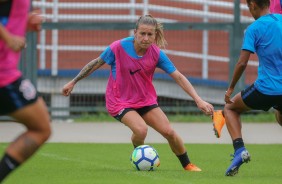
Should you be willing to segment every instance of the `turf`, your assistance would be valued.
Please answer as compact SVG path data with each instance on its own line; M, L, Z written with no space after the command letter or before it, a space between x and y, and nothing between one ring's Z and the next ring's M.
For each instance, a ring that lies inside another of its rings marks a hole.
M261 184L270 183L272 184L281 183L281 177L282 149L281 145L247 145L248 150L251 154L252 158L250 163L242 165L239 171L239 174L233 177L228 177L224 176L225 170L229 166L231 157L228 156L233 152L232 145L218 144L190 144L186 145L191 161L201 168L203 172L187 172L182 169L178 160L171 151L167 144L150 144L156 148L159 154L161 163L160 167L155 171L135 171L128 160L133 149L131 144L113 144L67 143L47 143L39 150L36 155L10 175L4 183L7 184L13 184L17 183L24 184L118 184L151 184L155 183L170 184L234 184L242 183L246 184L251 183ZM0 152L3 152L7 144L0 144Z

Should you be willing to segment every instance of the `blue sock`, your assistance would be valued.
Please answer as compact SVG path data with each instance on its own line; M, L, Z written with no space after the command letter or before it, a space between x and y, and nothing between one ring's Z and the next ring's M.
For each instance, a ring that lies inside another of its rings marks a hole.
M21 164L6 153L2 158L2 160L0 162L0 183L14 170Z

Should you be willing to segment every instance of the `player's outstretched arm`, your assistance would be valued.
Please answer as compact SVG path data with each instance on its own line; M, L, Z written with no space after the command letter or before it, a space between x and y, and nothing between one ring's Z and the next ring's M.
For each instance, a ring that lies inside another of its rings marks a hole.
M28 16L27 26L27 30L30 31L36 31L36 32L41 30L41 26L43 21L44 21L44 19L43 15L42 15L40 10L35 10L31 12L30 12Z
M77 82L84 78L88 76L103 65L106 63L99 57L91 61L87 64L86 64L75 78L66 84L64 86L62 90L62 94L65 96L69 96L74 87Z
M214 108L212 105L205 101L201 99L201 98L197 93L193 86L192 85L184 75L182 74L177 70L170 74L170 75L176 82L187 94L193 98L197 105L199 109L205 113L207 115L212 115Z

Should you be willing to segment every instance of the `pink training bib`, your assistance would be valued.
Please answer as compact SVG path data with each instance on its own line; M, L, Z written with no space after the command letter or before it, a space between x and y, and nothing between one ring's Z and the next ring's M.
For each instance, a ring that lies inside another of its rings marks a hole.
M1 41L0 39L0 87L6 86L7 85L13 82L18 79L21 75L21 73L18 69L18 64L20 57L20 52L15 52L9 48L7 46L2 39ZM8 22L6 26L5 27L11 34L23 37L25 36L28 16L28 12L30 7L30 0L13 0L9 18L8 17Z
M116 116L118 114L125 108L139 108L150 105L157 104L157 95L154 87L152 82L154 73L159 57L160 53L160 49L154 44L149 47L143 57L136 59L128 55L121 45L120 40L111 44L110 47L113 52L115 56L116 68L116 76L115 80L111 73L107 84L106 98L106 106L109 112L112 116Z

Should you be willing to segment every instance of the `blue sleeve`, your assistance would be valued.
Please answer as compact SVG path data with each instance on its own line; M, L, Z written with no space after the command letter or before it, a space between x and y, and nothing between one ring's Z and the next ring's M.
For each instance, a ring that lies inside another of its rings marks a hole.
M104 61L109 65L110 65L114 64L115 60L115 56L110 47L109 45L102 53L100 56L100 58Z
M1 17L0 15L0 23L4 26L6 26L8 22L8 17Z
M159 61L158 62L157 67L162 69L163 70L167 73L169 74L173 73L176 69L176 67L174 65L165 53L161 50L160 53Z
M245 32L243 41L242 46L241 50L242 49L243 50L247 50L253 53L257 52L256 51L255 46L255 30L252 29L252 27L249 27Z

